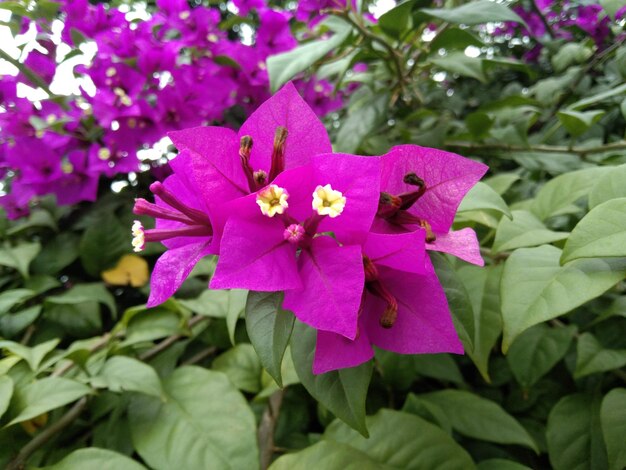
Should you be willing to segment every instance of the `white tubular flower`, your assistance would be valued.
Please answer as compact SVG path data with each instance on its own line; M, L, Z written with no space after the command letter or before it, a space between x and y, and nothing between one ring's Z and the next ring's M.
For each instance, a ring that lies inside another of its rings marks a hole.
M145 235L143 226L139 220L135 220L132 226L132 231L133 239L132 241L133 251L138 252L142 251L145 245Z
M329 183L324 186L318 185L313 193L312 208L320 215L327 215L332 218L339 216L344 210L346 203L346 199L341 192L333 189Z
M283 214L289 206L287 200L289 196L288 192L283 188L273 184L259 191L257 195L256 201L260 208L263 214L269 217L273 217L277 214Z

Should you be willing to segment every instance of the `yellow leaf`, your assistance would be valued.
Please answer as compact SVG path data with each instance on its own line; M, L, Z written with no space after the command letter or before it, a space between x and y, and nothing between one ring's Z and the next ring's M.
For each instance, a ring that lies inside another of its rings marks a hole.
M134 287L140 287L146 284L149 279L149 274L148 263L141 257L136 255L128 254L122 257L114 268L101 273L102 278L107 284L114 285L130 285Z
M38 416L30 420L25 421L20 423L22 427L28 434L33 435L40 429L44 427L47 423L48 419L48 413L43 414Z

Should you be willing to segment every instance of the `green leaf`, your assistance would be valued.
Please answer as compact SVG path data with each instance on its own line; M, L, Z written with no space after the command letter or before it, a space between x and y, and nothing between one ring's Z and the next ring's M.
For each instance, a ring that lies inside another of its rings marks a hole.
M281 470L310 469L317 468L327 470L344 470L349 469L370 470L390 470L390 467L384 466L370 458L366 454L346 445L330 441L320 441L314 445L306 448L302 451L286 454L279 458L270 465L269 470Z
M546 433L550 462L555 470L588 470L607 468L607 459L601 432L599 415L600 401L595 397L584 394L574 394L562 398L552 409L548 417Z
M279 293L255 292L251 291L248 295L246 307L246 325L249 338L263 366L274 379L278 385L282 387L281 365L283 361L283 357L292 333L295 318L292 313L281 308L283 295Z
M616 14L618 10L624 6L623 0L599 0L599 3L608 14L614 19L616 19Z
M27 362L32 371L36 371L46 355L54 349L60 341L60 339L53 339L33 347L32 348L12 341L0 341L0 349L5 349L17 356L18 356Z
M253 347L249 344L240 344L228 350L214 360L212 369L225 373L234 385L240 390L251 393L257 393L260 389L261 365Z
M551 59L552 61L553 67L556 72L561 72L570 66L576 64L581 64L588 60L593 54L593 49L583 44L572 42L567 42L561 46L557 53L553 55Z
M99 374L91 379L92 386L99 387L105 387L114 392L122 392L127 391L138 392L159 397L163 397L163 391L161 382L156 372L151 366L131 357L121 356L114 356L107 360Z
M539 324L527 330L516 338L507 354L507 361L518 383L525 388L530 388L542 377L552 369L566 354L576 331L576 327L551 328L544 324Z
M488 136L490 130L494 124L495 120L486 113L482 112L474 112L465 117L465 123L469 131L475 138L480 139Z
M516 250L506 261L501 284L502 310L504 333L502 349L505 353L515 338L529 327L564 314L603 293L622 279L626 273L626 264L617 260L585 259L576 261L560 267L559 260L562 251L552 246L545 245L537 248L524 248Z
M54 296L50 296L45 299L46 304L65 305L73 305L96 301L108 307L114 317L118 314L115 300L103 283L91 283L89 284L80 284L76 285L69 290L62 294Z
M32 266L32 270L37 273L54 275L75 261L79 255L79 238L74 234L70 232L63 232L44 245L41 251L33 261Z
M2 249L0 249L0 265L16 269L24 278L29 278L29 266L31 262L41 250L41 245L38 243L23 243L12 248L7 245Z
M591 209L611 199L622 198L626 197L626 184L623 183L626 181L626 164L615 167L598 179L589 194L589 208Z
M452 50L459 49L465 50L467 46L481 47L485 44L474 34L468 30L455 27L449 27L436 36L432 41L430 47L430 51L437 51L440 49Z
M524 24L523 20L514 12L504 5L486 0L482 0L464 4L456 8L444 9L423 9L420 11L430 16L451 23L469 25L467 26L486 23L510 21Z
M496 191L486 184L479 181L467 194L462 201L458 209L458 212L477 210L493 210L503 214L510 218L512 217L511 212L506 203Z
M132 400L128 409L132 440L136 450L149 467L160 469L179 468L193 469L212 468L258 469L258 451L256 439L254 416L245 399L233 386L224 374L193 366L186 366L177 369L162 382L166 395L166 401L147 395L136 395Z
M34 306L0 317L0 334L10 338L14 337L35 321L40 315L42 309L42 305L34 305Z
M120 222L112 212L103 211L95 221L89 226L82 236L79 247L81 263L85 269L91 276L100 277L101 272L114 266L121 256L125 253L130 252L130 246L131 237L129 227L123 227Z
M415 415L386 409L382 409L375 415L367 418L367 425L371 436L368 440L341 422L335 421L325 431L323 439L348 445L366 454L375 461L393 468L402 469L427 469L431 470L447 468L469 469L476 468L469 454L446 433L436 426Z
M238 320L241 316L245 309L248 290L232 289L228 291L229 295L228 311L226 317L226 324L231 344L235 345L235 333Z
M283 383L282 386L285 387L295 384L300 383L300 381L295 370L289 346L288 345L281 367L281 375ZM269 375L265 369L262 369L261 378L261 383L262 389L254 399L262 399L268 397L281 388L273 378Z
M414 371L419 375L459 384L464 382L463 377L456 363L449 354L421 354L411 356L414 367Z
M537 194L535 199L531 207L532 212L542 220L567 212L571 205L589 193L599 178L611 171L610 168L593 167L563 174L551 180L543 186Z
M442 254L430 252L430 258L432 262L439 280L444 290L448 302L455 328L461 340L466 351L474 350L473 340L475 333L475 323L472 305L465 287L450 264Z
M352 29L348 24L335 18L331 18L326 20L325 24L329 26L334 33L329 39L325 39L315 40L299 46L289 51L267 57L267 67L270 80L271 89L274 93L284 84L299 73L307 69L330 52L338 48L349 35Z
M126 332L126 337L121 346L126 346L154 340L176 334L183 334L187 333L182 328L180 315L173 311L160 307L152 309L145 310L133 316L128 325Z
M604 398L602 402L600 411L602 431L606 445L609 467L612 470L619 470L626 467L626 446L624 446L624 436L626 436L626 388L612 389Z
M521 464L513 461L497 458L492 459L485 460L478 463L477 468L479 470L532 470L531 468Z
M578 112L580 111L566 110L557 112L557 115L560 121L570 134L574 136L578 136L586 132L589 128L600 120L606 112L601 110Z
M5 314L15 306L27 300L35 295L34 291L30 289L13 289L0 293L0 315Z
M509 188L521 178L518 174L514 173L501 173L490 177L483 180L483 182L489 186L500 195L501 195L507 192Z
M8 375L0 376L0 419L8 408L13 392L14 387L12 379Z
M487 79L484 72L482 58L470 57L461 52L454 51L445 56L439 57L435 57L428 59L431 63L448 72L454 73L466 77L474 78L483 83L487 83Z
M437 426L446 432L447 434L452 435L452 427L446 414L439 406L429 401L422 400L416 395L412 393L409 393L403 406L402 411L416 415Z
M573 260L583 258L599 258L626 257L626 198L620 198L607 201L593 208L575 227L565 245L561 259L561 263L567 263Z
M501 218L497 228L492 251L497 252L510 251L519 248L531 247L554 242L565 239L569 236L569 232L559 232L550 230L534 215L530 212L523 210L514 210L512 213L512 220L505 218Z
M585 107L599 103L604 101L610 98L626 93L626 82L616 87L582 99L570 105L569 104L569 109L578 110L584 109Z
M17 423L29 420L49 411L69 404L90 393L91 389L87 386L73 380L57 377L47 377L29 384L22 388L16 388L14 398L17 415L9 422L7 426Z
M355 153L358 149L364 139L372 133L378 124L384 120L386 114L389 98L387 93L382 93L374 94L366 87L362 87L357 92L353 94L349 105L347 117L343 121L337 135L335 149L338 152L349 153Z
M318 375L313 375L312 368L316 339L316 330L299 322L295 323L291 343L292 356L296 372L302 384L313 397L336 416L365 436L368 435L365 419L365 402L373 368L372 362L369 361L357 367L342 369Z
M457 390L446 390L437 392L419 395L420 400L430 402L440 407L446 415L453 428L461 434L477 439L502 444L517 444L538 451L536 444L524 428L510 415L496 403L468 392Z
M399 4L382 15L378 20L378 24L384 33L395 39L401 38L404 33L411 28L412 21L411 12L416 2L410 0Z
M607 349L590 333L582 333L578 339L576 369L574 374L575 378L578 378L595 373L618 369L626 365L626 349L617 350L615 349Z
M110 470L144 470L147 468L126 456L110 450L91 447L77 450L71 453L54 465L44 467L40 470L68 470L87 469Z
M46 210L33 210L33 211L28 217L28 218L13 226L7 231L7 235L13 236L21 233L30 228L37 227L43 227L50 228L56 231L57 227L56 223L52 215Z
M499 288L502 272L502 265L486 267L481 267L469 265L464 265L456 272L466 288L472 304L472 310L474 314L474 326L473 349L466 351L485 380L490 383L489 368L489 357L502 331L502 321L500 311L500 295Z

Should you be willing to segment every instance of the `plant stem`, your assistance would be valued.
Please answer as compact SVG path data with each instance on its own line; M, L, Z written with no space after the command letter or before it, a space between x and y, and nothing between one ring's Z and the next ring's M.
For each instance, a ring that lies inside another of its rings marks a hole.
M598 146L590 147L553 146L549 145L519 146L503 144L487 143L486 144L466 142L451 142L445 143L445 147L461 149L472 151L477 151L496 152L500 151L519 152L567 153L573 153L583 157L590 154L601 153L606 151L621 150L626 149L626 141L618 141Z
M87 397L83 397L74 404L61 418L44 430L25 445L14 459L7 465L6 470L21 470L25 468L26 462L30 456L54 437L54 436L62 431L71 424L74 420L78 418L87 405Z
M274 442L274 432L280 411L285 391L284 389L280 389L272 394L269 399L267 407L261 419L258 431L258 437L260 452L260 460L261 470L266 470L269 466L275 449Z
M175 334L168 337L162 341L138 356L141 361L146 361L156 356L168 348L179 340L188 336L181 334ZM199 315L191 318L188 323L188 328L191 328L201 322L210 319L207 317Z
M401 57L392 45L382 38L372 33L362 24L357 20L356 20L350 15L349 11L343 10L335 10L333 9L328 12L343 19L359 31L362 36L373 42L376 42L382 46L388 53L393 62L398 79L398 86L403 90L405 83L405 79L401 62Z

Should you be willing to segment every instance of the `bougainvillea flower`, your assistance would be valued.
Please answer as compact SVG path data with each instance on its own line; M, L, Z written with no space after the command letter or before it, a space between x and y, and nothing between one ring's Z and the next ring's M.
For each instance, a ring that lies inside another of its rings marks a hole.
M371 359L374 354L372 344L384 350L404 354L445 353L463 354L463 348L454 328L444 292L437 278L429 258L424 256L424 230L400 234L370 234L363 248L363 261L365 269L365 285L358 324L358 333L354 341L339 334L318 330L313 372L319 374L337 369L356 366Z
M242 126L238 134L227 128L207 126L171 132L170 137L179 150L190 152L191 169L197 181L204 182L198 188L199 194L206 202L209 211L217 211L227 202L260 190L273 181L283 170L309 164L314 155L332 152L330 141L324 126L292 85L290 82L255 111ZM221 231L221 223L214 227L218 236ZM215 241L219 243L219 235Z
M180 286L200 259L206 255L216 253L212 247L213 231L207 208L201 197L198 185L191 175L189 153L184 151L169 163L175 172L162 183L156 182L149 187L155 195L155 204L142 199L136 199L134 213L138 215L147 215L156 219L156 229L144 230L140 222L136 221L132 229L134 250L140 252L146 242L162 242L168 249L156 262L151 278L151 288L147 306L151 307L160 304L169 298Z
M222 211L230 214L222 235L219 261L209 287L217 289L238 288L260 291L285 291L284 306L295 313L300 320L316 328L335 332L350 338L356 336L357 318L364 281L364 274L360 243L364 241L377 209L378 197L379 159L339 154L327 154L312 157L311 164L285 171L278 175L271 185L225 206Z
M372 230L378 233L400 233L416 230L423 230L426 235L426 249L450 253L469 262L480 265L484 263L479 252L479 246L474 231L469 228L458 231L450 231L458 206L465 195L480 179L488 169L486 165L449 152L412 145L403 145L392 148L390 152L381 157L381 189L379 209Z

